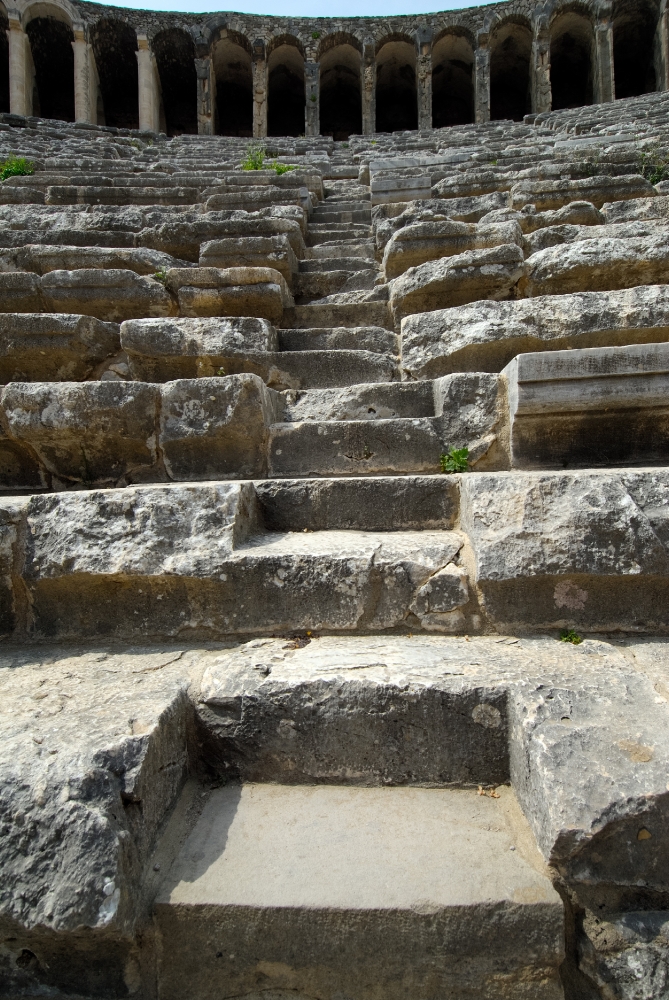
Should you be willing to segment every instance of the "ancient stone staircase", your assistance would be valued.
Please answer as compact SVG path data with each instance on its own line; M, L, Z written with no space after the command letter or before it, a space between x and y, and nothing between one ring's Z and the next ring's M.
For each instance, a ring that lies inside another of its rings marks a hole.
M9 996L165 1000L231 997L430 1000L650 999L667 993L667 708L669 260L666 237L669 197L641 155L669 142L668 97L659 94L515 122L350 139L268 139L267 155L294 170L241 171L246 142L224 137L166 137L0 116L0 151L32 158L36 172L0 184L0 486L3 760L0 770L0 987ZM468 448L467 470L444 475L441 465L451 449Z

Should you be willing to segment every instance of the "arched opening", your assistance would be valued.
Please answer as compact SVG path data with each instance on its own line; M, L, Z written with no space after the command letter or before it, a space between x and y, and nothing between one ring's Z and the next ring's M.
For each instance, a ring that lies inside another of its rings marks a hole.
M253 89L250 44L241 36L225 31L216 43L213 50L213 63L216 82L216 134L243 137L253 137Z
M95 24L90 33L98 73L101 99L98 105L98 123L120 128L139 129L137 42L136 33L131 26L121 21L104 18Z
M390 132L418 129L417 91L416 86L416 54L415 45L405 40L390 39L384 42L378 52L376 60L376 132Z
M491 40L490 77L491 116L493 120L507 119L522 121L524 115L531 112L530 64L532 41L531 31L527 26L507 21L495 31Z
M268 136L299 136L305 134L305 87L304 58L295 44L281 43L271 51L268 61Z
M433 47L432 76L432 119L434 128L472 123L474 119L473 49L469 40L463 35L448 33L440 38Z
M33 96L33 114L40 117L65 121L74 121L75 115L74 90L74 54L72 44L74 37L71 26L52 16L36 16L26 25L35 72L35 84Z
M8 17L4 6L0 5L0 112L9 112L10 108L9 101L9 46L7 34L9 27Z
M159 33L153 40L152 45L160 78L165 121L165 128L167 135L172 136L183 134L197 134L197 82L194 59L195 55L194 43L190 35L181 29L169 29Z
M567 11L556 18L551 27L551 39L550 54L551 64L550 73L553 110L582 107L593 103L593 29L589 18L575 11Z
M615 91L616 99L637 96L655 91L656 87L656 77L653 59L654 41L658 12L645 5L642 6L629 0L620 0L613 8L613 44Z
M333 46L323 53L320 60L320 134L332 136L336 140L347 140L351 134L362 134L361 75L361 54L352 44L347 42Z

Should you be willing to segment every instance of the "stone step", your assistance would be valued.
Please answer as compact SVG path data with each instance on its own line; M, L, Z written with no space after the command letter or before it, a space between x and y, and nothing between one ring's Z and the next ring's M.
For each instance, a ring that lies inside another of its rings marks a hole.
M317 302L296 306L292 309L285 310L282 323L286 328L316 328L376 326L394 330L394 325L387 303L382 301L339 303Z
M366 223L371 224L371 210L362 208L356 209L333 208L329 209L325 206L320 206L311 213L310 222L313 225L322 226L330 224L335 225L349 223Z
M198 639L299 630L376 632L399 628L461 634L551 632L569 628L595 635L628 631L650 635L667 631L669 599L669 485L666 468L652 467L617 471L485 473L445 477L405 479L390 507L396 524L408 515L411 525L425 508L425 525L441 523L459 530L371 530L330 528L328 524L375 524L385 487L360 477L346 488L311 483L262 484L258 493L250 482L155 484L3 499L1 607L3 633L18 640L138 639L142 635L169 642L186 632ZM262 506L270 506L269 524L295 524L295 530L267 531ZM190 442L181 463L193 462ZM305 502L303 511L293 514L295 499Z
M339 256L359 258L374 261L375 257L374 244L372 240L364 241L354 239L322 243L316 246L306 248L304 260L317 260L322 258L331 259Z
M281 351L306 350L363 350L399 356L399 338L393 333L385 328L373 327L345 327L305 329L282 329L277 331Z
M373 258L338 255L330 257L321 256L299 261L299 273L315 273L336 270L344 270L352 273L364 270L376 270L376 264Z
M489 982L532 981L535 1000L557 1000L561 995L558 969L563 957L564 916L561 900L530 854L515 847L525 834L506 817L519 812L512 792L504 788L499 801L472 791L411 788L350 788L247 784L215 789L167 875L153 908L160 955L156 989L159 1000L173 1000L186 994L203 997L223 988L241 996L253 988L259 967L265 970L263 985L267 990L292 990L327 997L361 995L361 983L371 982L389 998L401 998L410 993L429 998L478 994L501 999L503 987L490 989Z
M314 247L324 243L336 242L346 240L367 240L371 234L369 225L352 223L348 225L340 225L332 223L324 224L310 222L307 228L307 233L305 239L307 246Z

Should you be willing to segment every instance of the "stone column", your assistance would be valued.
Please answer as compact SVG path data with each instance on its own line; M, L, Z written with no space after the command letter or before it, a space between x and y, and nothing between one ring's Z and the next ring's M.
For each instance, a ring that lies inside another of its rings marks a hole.
M8 10L9 26L8 34L9 48L10 113L20 115L28 115L32 113L32 75L30 71L31 58L29 48L29 40L22 28L19 13L15 10Z
M666 0L663 0L660 9L660 14L656 31L655 46L656 87L659 92L669 90L669 17Z
M613 48L612 8L610 2L603 2L598 6L595 24L594 81L593 96L595 103L603 103L615 100L615 90Z
M91 105L91 72L89 46L85 37L84 24L75 24L73 28L74 38L72 45L74 52L74 86L75 108L75 121L94 122Z
M213 66L211 56L196 58L195 63L197 82L197 105L198 135L213 135L215 130L214 126L215 120L215 78L213 72Z
M362 110L362 134L373 134L376 129L376 70L375 47L374 38L364 40L361 64L361 88Z
M138 71L139 125L139 129L158 132L160 128L160 91L157 71L153 54L150 49L147 36L143 34L138 34L138 49L137 53Z
M432 125L432 32L428 29L420 29L415 36L417 53L416 74L418 113L418 130L430 129Z
M320 64L316 61L305 61L305 90L306 98L305 121L305 136L318 136L320 132L320 111L319 107L320 89Z
M476 38L477 44L475 52L475 123L489 122L490 118L490 64L489 31L478 31Z
M263 40L259 38L253 42L252 51L253 110L253 138L263 138L267 136L268 98L268 74L265 45Z
M550 76L550 35L548 18L543 14L534 20L533 27L533 37L531 55L531 88L532 112L536 114L551 111L552 98Z

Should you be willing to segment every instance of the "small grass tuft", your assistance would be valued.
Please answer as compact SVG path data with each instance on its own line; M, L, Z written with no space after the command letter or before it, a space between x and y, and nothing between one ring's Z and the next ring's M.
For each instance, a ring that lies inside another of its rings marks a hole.
M224 366L219 366L215 374L219 377L223 377L226 375L226 371Z
M648 149L641 152L640 155L641 172L646 179L653 185L665 180L669 180L669 156L657 146L653 146Z
M313 31L311 35L311 36L313 40L317 40L321 37L320 32L316 31Z
M442 473L450 474L468 471L468 458L469 452L467 447L458 449L452 448L447 453L440 456L440 467Z
M583 640L581 636L579 636L573 628L560 631L560 641L570 643L576 645L580 644Z
M285 164L274 161L271 165L275 171L278 176L283 175L288 172L297 169L297 165L293 165Z
M245 159L241 163L242 169L247 171L263 169L266 156L266 150L262 145L251 144L247 147Z
M0 180L4 180L12 176L28 176L34 174L34 165L24 157L18 157L11 154L4 162L0 164Z
M154 278L162 284L165 285L167 278L167 273L166 269L162 268L154 272Z

